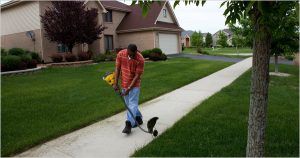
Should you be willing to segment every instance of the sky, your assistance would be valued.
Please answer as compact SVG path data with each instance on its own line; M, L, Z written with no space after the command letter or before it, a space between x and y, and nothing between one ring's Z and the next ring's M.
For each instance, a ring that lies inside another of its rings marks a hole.
M225 9L224 7L221 8L219 7L222 2L221 0L209 0L211 1L207 1L203 7L201 5L197 7L193 4L186 6L185 7L184 2L180 2L179 6L178 6L174 9L173 9L179 23L182 28L186 30L201 31L202 33L206 33L209 32L213 34L214 33L221 29L227 28L229 28L225 26L225 17L223 13ZM119 1L127 4L131 4L131 0L119 0ZM8 0L0 0L2 5L5 2L10 1ZM174 1L170 1L171 6L173 6Z

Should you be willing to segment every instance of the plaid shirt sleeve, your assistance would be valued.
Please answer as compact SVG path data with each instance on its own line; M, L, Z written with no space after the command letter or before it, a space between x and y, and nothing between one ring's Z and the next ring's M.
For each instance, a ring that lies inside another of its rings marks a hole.
M138 63L136 69L136 73L141 75L144 71L144 59L142 58Z
M121 53L122 52L118 53L116 60L116 68L119 69L121 68L121 62L122 56L121 58Z

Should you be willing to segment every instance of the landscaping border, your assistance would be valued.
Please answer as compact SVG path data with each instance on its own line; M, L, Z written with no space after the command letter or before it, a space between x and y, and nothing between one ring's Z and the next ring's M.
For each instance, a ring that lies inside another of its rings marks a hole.
M36 68L21 70L9 71L5 72L1 72L1 75L4 75L17 74L29 72L32 72L37 71L42 69L44 67L36 67Z

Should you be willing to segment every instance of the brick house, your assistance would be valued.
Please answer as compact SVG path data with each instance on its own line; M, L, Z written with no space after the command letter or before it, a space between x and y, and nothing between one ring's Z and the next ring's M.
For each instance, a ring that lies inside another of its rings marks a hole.
M138 5L130 6L117 1L101 1L85 1L84 5L88 8L96 8L99 10L98 19L99 24L103 24L106 28L100 38L91 44L84 44L76 45L72 50L75 54L83 50L90 50L95 54L103 53L107 50L118 48L125 48L130 43L135 43L140 51L157 47L162 49L164 53L169 54L181 53L181 29L174 13L168 1L160 3L153 3L147 16L143 18L141 9ZM1 5L1 48L9 48L18 47L38 52L43 60L46 62L51 62L50 55L57 52L64 52L65 46L57 43L51 42L45 38L45 32L40 21L40 15L43 15L47 7L51 6L51 2L47 1L11 1ZM29 39L29 34L34 34L35 40Z

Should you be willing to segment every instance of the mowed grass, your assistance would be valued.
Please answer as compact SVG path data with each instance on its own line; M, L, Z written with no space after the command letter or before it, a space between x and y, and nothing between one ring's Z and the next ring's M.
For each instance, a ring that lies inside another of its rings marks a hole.
M248 48L238 48L238 54L236 48L234 47L228 47L226 48L215 48L214 50L211 48L202 48L202 50L208 52L210 56L211 55L216 55L232 57L246 57L239 54L248 53L252 53L252 49ZM185 48L183 51L184 53L197 54L198 54L196 48ZM229 55L226 55L227 54Z
M111 87L102 81L102 77L106 72L114 70L114 62L78 67L54 68L50 68L31 74L26 74L11 76L2 76L1 88L2 86L1 105L2 129L1 138L2 142L1 147L1 152L2 156L9 156L25 150L33 146L67 133L108 117L121 111L125 110L121 101L114 93ZM180 59L172 59L162 62L147 62L145 65L145 71L143 76L140 100L140 102L144 102L165 93L173 90L217 71L230 65L232 63L195 60L182 58Z
M242 157L246 156L247 130L247 125L249 105L249 100L250 80L251 72L248 71L233 83L205 101L164 133L148 145L136 152L133 156L165 157L166 156L170 157L174 156L179 157ZM270 80L269 97L269 102L267 116L267 122L265 144L265 156L270 157L299 157L299 69L295 66L290 66L282 65L281 71L292 74L290 77L279 77L271 76Z

